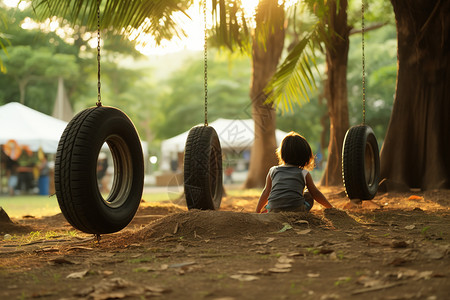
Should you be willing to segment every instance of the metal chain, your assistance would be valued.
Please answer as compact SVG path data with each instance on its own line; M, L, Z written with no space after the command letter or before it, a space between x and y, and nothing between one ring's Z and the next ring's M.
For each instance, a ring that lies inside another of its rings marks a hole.
M98 65L97 63L98 71L98 85L97 83L98 91L98 99L96 103L97 107L102 106L101 99L101 73L100 56L101 58L100 51L100 4L101 0L98 0L97 3L97 38L98 42L97 47L97 59Z
M207 118L208 112L207 108L208 104L208 76L207 71L208 67L207 52L208 48L207 47L207 37L208 39L207 32L207 26L206 21L207 19L206 14L207 16L206 7L206 0L204 0L203 3L204 26L204 122L205 126L208 126L208 120Z
M362 0L361 3L361 22L362 26L361 30L362 38L362 91L363 111L363 125L365 125L366 106L365 91L365 42L364 37L365 37L364 8L364 0Z

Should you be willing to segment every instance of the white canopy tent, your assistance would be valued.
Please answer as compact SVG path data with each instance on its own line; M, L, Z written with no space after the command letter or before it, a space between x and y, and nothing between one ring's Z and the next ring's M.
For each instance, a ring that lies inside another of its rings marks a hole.
M254 139L254 121L251 119L218 119L208 125L212 127L216 130L221 144L222 149L236 151L238 152L251 149ZM170 170L170 163L171 159L176 158L179 152L183 152L189 131L186 131L174 137L163 141L161 145L161 149L162 157L160 167L161 170ZM277 143L278 145L287 133L278 129L276 131L276 137Z
M37 151L41 146L44 153L56 153L59 140L67 124L68 123L32 109L16 102L11 102L0 107L0 145L5 143L10 140L14 140L20 145L28 145L32 151Z

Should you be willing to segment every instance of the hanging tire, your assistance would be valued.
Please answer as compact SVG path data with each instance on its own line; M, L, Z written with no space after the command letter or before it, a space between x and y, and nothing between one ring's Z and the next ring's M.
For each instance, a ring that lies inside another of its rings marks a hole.
M220 143L216 131L211 127L202 125L194 127L189 132L185 147L184 160L184 189L187 207L191 209L214 210L220 207L223 192L222 179L223 181L222 166L222 156Z
M344 184L348 198L352 199L369 200L373 199L377 192L379 184L380 172L380 167L379 150L376 138L373 131L369 126L363 125L359 125L350 128L346 133L343 144L342 159L342 172Z
M143 189L144 175L144 163L141 143L135 127L125 113L116 108L100 106L86 109L75 116L69 123L63 133L58 146L55 163L55 189L59 205L64 216L71 225L83 232L97 234L103 234L116 232L127 226L134 216L140 204ZM112 187L106 199L101 195L97 181L97 160L101 149L105 141L109 146L113 160L114 172Z

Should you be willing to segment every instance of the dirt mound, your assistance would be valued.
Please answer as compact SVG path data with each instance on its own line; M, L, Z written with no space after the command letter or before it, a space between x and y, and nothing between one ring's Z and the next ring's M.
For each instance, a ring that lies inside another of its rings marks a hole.
M22 233L29 232L33 229L28 226L24 226L19 224L17 224L11 220L5 210L1 207L0 208L0 235L9 234Z
M327 220L331 222L333 226L339 229L340 228L352 228L356 226L360 225L357 221L350 216L345 211L333 208L329 208L331 209L325 209L324 212L324 216Z
M136 216L143 215L166 215L186 211L186 208L182 206L170 203L154 203L146 204L148 203L144 203L142 204L141 204L137 212Z
M0 223L12 223L12 222L5 210L1 207L0 208Z
M198 237L207 238L232 238L270 232L276 232L283 228L286 223L294 227L299 220L303 220L303 227L305 223L309 226L319 226L323 225L323 221L316 216L308 213L300 214L287 213L271 214L259 214L225 211L202 211L194 210L192 211L179 213L170 215L155 221L141 230L135 233L135 236L140 239L172 237L194 238Z

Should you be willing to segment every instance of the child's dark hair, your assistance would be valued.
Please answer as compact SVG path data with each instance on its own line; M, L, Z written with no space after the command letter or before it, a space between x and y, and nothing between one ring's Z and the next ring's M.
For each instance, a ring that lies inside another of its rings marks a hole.
M279 164L288 164L298 166L304 169L311 170L314 168L314 157L311 148L309 144L304 137L299 134L295 132L291 131L285 136L276 152L279 160Z

